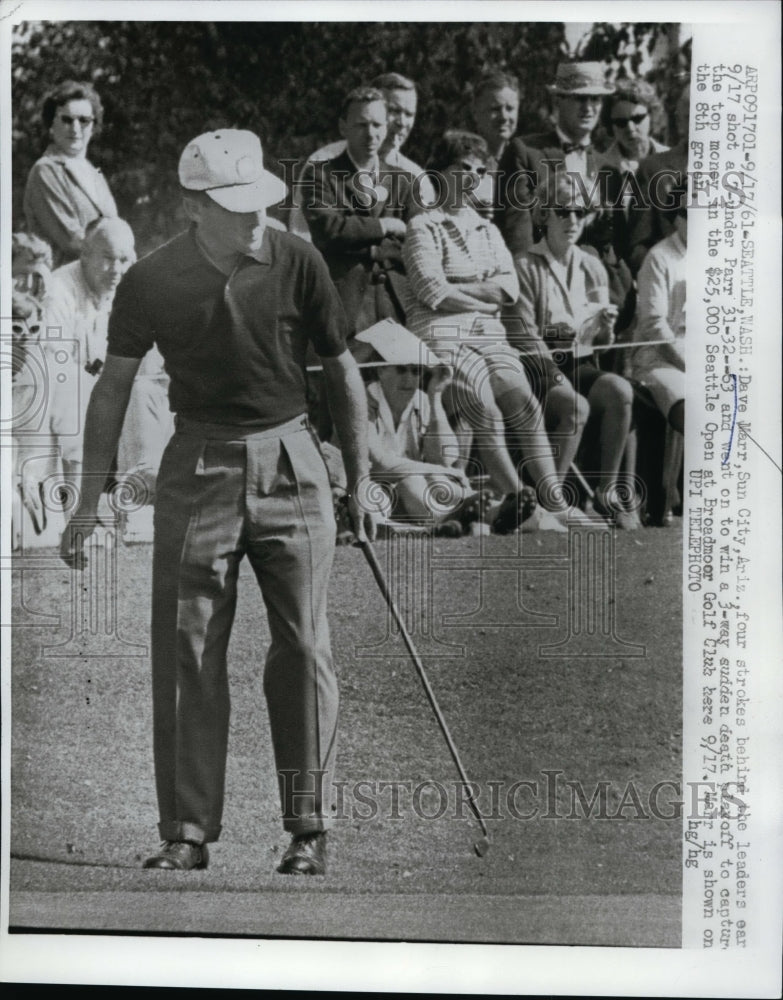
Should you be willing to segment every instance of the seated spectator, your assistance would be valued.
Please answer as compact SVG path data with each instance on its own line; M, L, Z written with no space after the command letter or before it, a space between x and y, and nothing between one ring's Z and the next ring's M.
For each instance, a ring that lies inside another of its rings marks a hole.
M437 146L431 166L438 175L441 196L438 207L416 216L409 224L403 252L409 288L408 326L439 358L454 368L449 404L454 417L466 422L476 435L475 445L495 489L506 495L506 510L512 510L516 498L520 500L518 515L525 513L526 500L522 482L506 445L506 423L513 445L523 454L526 469L536 486L539 504L528 527L562 530L568 517L584 521L583 513L569 508L562 495L562 477L557 473L539 404L517 351L509 345L501 317L503 309L517 301L519 289L512 259L495 225L480 217L470 203L485 180L487 147L479 136L463 132L448 132ZM577 443L580 427L570 428Z
M84 422L91 392L106 356L108 320L116 289L123 275L136 259L132 230L122 219L95 219L88 225L79 260L56 269L52 275L44 312L49 337L43 345L50 356L66 352L69 357L63 379L55 381L50 406L50 427L59 447L65 482L75 494L78 489L81 470ZM141 500L150 496L162 451L172 431L171 416L162 407L162 359L158 356L149 360L135 383L121 442L117 474L120 479L129 474L139 477L135 491Z
M340 114L340 129L346 141L346 151L331 161L310 165L304 176L311 192L303 208L315 245L323 254L346 311L349 327L349 338L383 318L404 319L399 303L391 295L386 271L401 268L401 245L405 238L406 224L414 209L411 195L414 175L380 160L379 151L387 134L386 100L380 90L360 87L347 95ZM365 360L371 348L348 341L358 360Z
M32 296L38 303L42 302L46 294L53 264L52 250L47 243L34 235L26 233L14 233L12 237L12 278L14 290Z
M357 338L374 349L373 359L387 363L374 369L375 378L367 386L369 424L368 445L373 479L387 487L391 495L384 514L394 518L430 525L436 534L460 534L480 518L480 499L465 474L456 464L459 453L459 445L444 410L442 396L451 381L451 370L409 331L389 319L357 334ZM426 368L431 373L425 391L420 387Z
M633 498L624 498L625 489L618 489L619 472L631 425L633 390L629 382L620 376L600 370L592 361L593 345L612 343L617 308L609 304L607 274L600 260L576 246L591 209L566 173L558 170L537 190L537 221L545 230L545 237L516 261L521 293L520 299L523 324L538 330L550 344L556 364L578 392L587 398L592 419L598 422L600 450L600 478L593 505L598 513L613 518L619 527L631 529L641 526ZM630 500L627 510L623 499Z
M380 160L390 166L397 167L416 177L415 200L423 206L433 204L435 197L431 183L421 167L402 154L402 148L407 140L414 125L417 111L417 90L412 80L391 71L374 78L369 85L383 94L387 109L387 134L378 151ZM289 231L310 241L310 231L302 211L301 204L307 197L307 190L300 192L296 183L292 189L296 203L289 220ZM320 163L335 159L345 153L346 141L341 139L321 147L308 157L307 164Z
M628 216L628 241L629 251L628 262L633 274L637 274L646 254L651 247L670 234L672 227L671 213L666 210L670 202L669 193L688 168L688 140L690 97L690 88L687 84L677 100L675 118L678 140L672 148L650 154L640 162L636 174L636 179L641 199L641 207L631 204Z
M614 91L606 82L604 67L598 62L560 63L557 69L555 80L548 88L554 99L556 120L546 131L512 139L505 151L499 168L504 180L500 200L502 209L498 223L507 244L515 257L526 252L538 237L533 227L532 204L528 197L530 191L545 181L550 171L561 168L579 176L588 191L592 189L602 171L600 160L592 145L592 135L598 123L603 99ZM605 170L606 177L605 186L609 183L609 170Z
M41 117L48 145L43 155L30 169L24 193L24 211L28 230L52 245L55 266L78 260L87 225L100 217L117 217L117 211L113 196L103 175L87 158L88 145L100 132L104 112L99 96L89 83L68 81L59 85L44 98Z
M471 110L475 133L481 136L487 144L487 171L492 183L492 190L487 202L475 205L478 212L497 224L495 216L500 211L500 184L498 176L499 167L508 144L515 136L518 122L519 100L519 83L515 76L495 68L482 76L475 85Z
M57 544L63 524L49 525L43 483L47 479L51 464L49 449L39 447L40 418L46 393L45 372L37 348L43 319L40 301L27 291L14 289L12 296L11 406L12 426L11 452L14 488L12 496L12 548Z
M666 152L669 147L657 141L651 134L653 123L658 121L662 113L661 103L653 87L642 80L620 81L612 95L607 98L604 105L602 120L613 140L606 150L598 155L598 165L612 168L616 181L609 195L614 209L614 247L616 256L623 261L627 260L630 250L628 228L629 209L636 196L633 182L641 161L651 155Z
M669 147L658 141L651 134L653 124L658 121L662 112L661 103L653 87L644 80L625 80L618 83L613 93L606 99L601 118L612 140L609 146L597 156L599 165L605 163L624 173L636 174L641 160L654 153L665 152Z
M13 548L57 545L63 525L62 513L49 515L43 484L54 471L55 461L46 426L46 402L54 372L48 372L41 346L44 319L42 306L51 278L52 253L48 244L31 234L15 232L12 237L12 355L11 359L12 437L12 465L15 487L12 499L12 522Z
M675 430L684 433L685 365L684 345L685 329L687 221L687 192L684 185L679 185L670 191L676 205L667 212L667 223L673 226L672 232L649 251L645 257L638 275L638 316L635 334L636 342L662 341L656 345L642 346L635 349L632 360L634 376L648 387L661 413Z

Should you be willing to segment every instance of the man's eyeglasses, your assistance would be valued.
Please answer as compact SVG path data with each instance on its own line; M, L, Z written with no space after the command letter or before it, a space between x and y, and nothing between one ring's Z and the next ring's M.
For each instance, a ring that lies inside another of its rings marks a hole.
M626 128L630 122L631 123L638 125L642 123L648 116L648 112L634 115L627 117L611 118L612 125L621 128Z
M73 116L62 114L58 116L61 123L67 126L78 123L84 128L86 128L93 125L95 120L94 117L84 116Z
M573 215L579 220L586 218L590 213L590 209L580 208L555 208L553 211L556 216L561 219L566 219Z
M417 375L419 374L419 367L415 365L396 365L395 368L397 374L400 375L410 374Z

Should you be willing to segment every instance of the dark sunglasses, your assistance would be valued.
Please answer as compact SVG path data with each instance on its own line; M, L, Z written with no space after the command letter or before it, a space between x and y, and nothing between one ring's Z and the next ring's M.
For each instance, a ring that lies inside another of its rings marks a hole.
M400 375L411 374L418 374L419 370L418 366L414 365L396 365L395 367L396 373Z
M93 125L95 120L93 117L85 116L73 116L63 114L59 115L59 120L66 125L71 125L77 122L83 127L86 127Z
M479 177L484 177L487 173L487 166L474 166L463 161L460 165L460 169L466 172L475 174Z
M556 216L561 219L566 219L573 215L579 220L586 218L590 213L590 209L580 208L555 208L553 211Z
M12 322L12 333L18 338L27 335L34 337L40 333L41 329L41 324L36 322L24 324L17 322Z
M637 125L641 124L648 116L648 112L627 117L611 118L612 125L621 128L626 128L631 122Z

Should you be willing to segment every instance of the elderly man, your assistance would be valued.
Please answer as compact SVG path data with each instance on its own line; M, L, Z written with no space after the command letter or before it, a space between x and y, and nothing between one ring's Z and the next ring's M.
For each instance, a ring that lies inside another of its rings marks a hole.
M591 144L592 134L599 120L603 98L613 92L613 88L607 85L602 65L596 61L559 64L555 83L548 88L556 102L556 122L550 130L511 140L499 166L502 175L501 212L498 224L513 255L524 255L534 243L534 237L529 194L536 185L546 180L544 171L563 168L573 175L578 175L589 192L596 182L601 164Z
M385 100L387 111L387 134L378 151L379 158L388 165L402 169L417 178L416 197L422 207L434 204L435 195L431 182L421 167L402 154L402 147L407 140L414 125L417 112L417 92L414 82L398 73L391 72L382 74L371 81L369 86L381 92ZM306 189L303 196L295 190L296 205L289 219L289 230L309 240L310 230L303 214L301 205L307 194ZM341 156L346 151L346 139L341 139L321 147L310 155L307 162L311 164L325 162Z
M105 359L108 320L115 292L121 278L136 259L133 234L127 223L118 218L99 218L87 226L79 260L64 265L53 272L44 306L45 324L47 328L46 350L52 357L66 351L69 357L65 378L53 382L50 427L59 447L65 480L76 488L81 468L84 422L91 392Z
M285 828L293 837L277 871L286 874L320 875L325 872L325 832L329 822L339 700L326 615L327 588L335 541L335 520L326 468L307 422L305 354L310 345L321 359L345 460L351 517L360 542L374 533L374 521L360 508L358 492L368 475L366 399L358 368L345 346L345 316L320 254L296 237L266 226L266 208L284 199L285 185L264 168L260 140L248 131L227 129L198 136L183 150L178 176L192 227L134 265L120 284L111 316L107 360L90 402L85 437L85 474L81 504L66 533L61 551L67 562L80 562L84 537L95 528L98 483L115 449L134 378L141 360L156 342L170 375L170 404L176 415L176 432L164 454L158 478L152 580L152 654L155 770L163 847L145 862L146 868L184 870L207 867L209 843L217 840L221 830L229 720L227 651L236 604L240 562L248 555L267 607L271 639L263 675Z
M54 270L45 303L46 339L42 344L52 363L49 367L63 377L52 382L50 428L61 456L66 499L75 495L81 470L84 426L90 396L106 356L108 323L115 292L122 277L136 258L133 233L127 223L118 218L101 218L88 224L79 260ZM151 503L157 471L164 448L174 428L166 402L167 377L158 351L149 353L135 380L117 454L117 479L129 479L136 502L130 505L124 525L124 541L151 541ZM63 350L70 356L65 366L59 363Z
M340 129L346 144L345 152L324 163L310 165L304 178L310 190L304 209L314 244L323 254L346 311L351 336L384 318L403 319L396 297L390 294L389 272L401 270L401 248L408 220L415 212L413 175L382 160L380 151L388 133L387 105L382 92L373 88L356 88L345 97L340 116ZM358 359L363 360L370 354L368 345L352 344Z

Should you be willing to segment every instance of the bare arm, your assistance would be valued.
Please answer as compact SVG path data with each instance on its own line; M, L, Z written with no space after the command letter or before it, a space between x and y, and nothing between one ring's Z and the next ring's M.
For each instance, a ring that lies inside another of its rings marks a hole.
M427 391L430 407L430 419L424 435L423 444L423 456L426 461L445 466L453 466L459 454L459 442L450 424L442 402L442 393L452 380L451 369L446 365L438 367L433 373Z
M109 354L90 398L85 423L83 464L81 480L81 498L72 518L63 533L60 553L69 566L81 558L81 547L85 538L92 533L96 525L98 501L113 457L116 451L134 379L141 359L119 357ZM75 537L75 529L79 537Z
M634 338L637 341L663 341L656 349L660 357L666 362L683 371L685 370L683 351L668 321L670 290L665 269L656 255L649 255L645 259L639 272L638 283L637 325Z
M367 438L368 416L365 389L358 367L350 351L346 350L336 358L321 357L330 409L336 427L346 471L349 500L349 511L357 538L361 542L374 538L376 529L374 518L367 503L361 504L361 496L369 487L369 463Z

